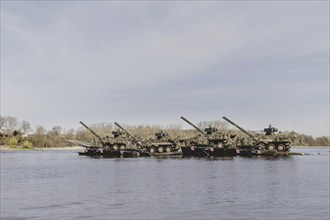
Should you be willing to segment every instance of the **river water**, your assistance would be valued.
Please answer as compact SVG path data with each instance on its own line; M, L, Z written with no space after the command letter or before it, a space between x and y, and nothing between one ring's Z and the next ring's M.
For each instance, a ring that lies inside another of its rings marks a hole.
M328 147L318 148L293 148L291 152L304 152L305 156L299 155L275 158L242 158L242 157L210 159L202 158L143 158L97 159L78 155L76 151L1 151L1 220L8 219L329 219L329 176L330 156Z

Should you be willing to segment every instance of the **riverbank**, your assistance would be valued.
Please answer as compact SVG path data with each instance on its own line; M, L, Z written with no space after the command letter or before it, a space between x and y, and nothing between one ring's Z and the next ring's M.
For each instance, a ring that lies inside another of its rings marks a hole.
M44 150L48 151L61 150L84 150L84 147L78 146L72 146L58 147L42 148L38 148L34 147L30 148L24 148L20 146L13 148L7 145L0 145L0 151L8 151L25 150Z

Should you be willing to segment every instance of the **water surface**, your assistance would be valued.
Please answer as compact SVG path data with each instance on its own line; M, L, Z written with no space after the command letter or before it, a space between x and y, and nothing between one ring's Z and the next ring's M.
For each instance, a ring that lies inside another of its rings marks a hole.
M74 151L25 151L1 152L1 219L329 219L329 148L293 148L293 152L303 152L310 155L273 158L244 158L240 157L213 159L187 158L176 157L172 158L145 158L97 159L79 155Z

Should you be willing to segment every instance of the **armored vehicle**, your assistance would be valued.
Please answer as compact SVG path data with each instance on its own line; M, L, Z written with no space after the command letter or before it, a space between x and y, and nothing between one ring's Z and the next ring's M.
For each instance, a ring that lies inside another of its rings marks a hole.
M111 132L113 136L112 137L106 136L105 140L106 140L105 142L108 148L112 150L124 150L128 148L134 148L136 147L131 145L135 144L131 142L130 137L127 137L127 132L119 130L116 130Z
M136 138L128 131L125 129L120 125L116 122L113 123L118 127L124 132L131 138L125 145L125 150L128 151L134 151L138 152L140 156L150 156L150 155L143 147L140 141Z
M94 156L101 156L103 154L104 144L105 144L101 137L90 128L81 121L80 120L80 124L81 124L88 130L98 139L101 144L101 146L98 145L100 144L93 143L93 145L87 146L85 146L85 151L83 152L79 152L79 155Z
M263 155L285 154L291 151L291 142L287 140L282 140L276 137L275 132L279 132L277 131L279 130L269 125L269 127L264 129L265 134L261 137L257 137L248 132L224 116L223 118L225 120L241 131L246 134L250 138L247 140L241 140L241 142L238 146L239 150L241 151L240 155L252 155L256 154L259 155Z
M114 135L114 140L112 140L108 137L107 136L104 140L90 128L85 124L81 121L80 120L80 124L81 124L93 134L98 140L101 144L101 147L95 146L92 148L86 148L87 152L91 149L96 148L100 149L99 150L99 154L103 156L104 157L136 157L141 156L140 152L137 151L133 149L134 150L127 150L126 148L127 144L121 139L117 139L119 138L124 134L119 131L115 131L111 133ZM86 154L84 155L88 155L90 154ZM142 155L145 156L147 155Z
M115 125L116 125L121 129L127 133L133 140L133 141L137 148L139 148L141 153L147 152L155 156L160 155L173 155L179 152L176 152L181 148L178 148L176 142L168 138L168 134L162 131L155 133L155 135L156 139L149 139L145 141L141 142L136 138L129 132L117 123L115 121Z
M82 152L78 152L79 155L93 156L94 157L101 156L102 154L103 148L86 142L77 140L66 140L66 142L67 142L74 145L83 147L86 149Z
M204 129L204 131L199 128L191 122L182 116L181 115L181 119L196 129L201 135L187 142L186 146L181 146L183 156L200 156L198 157L207 156L214 156L218 157L225 156L236 156L238 152L231 138L234 138L234 135L228 138L224 138L224 135L219 134L217 129L213 127L209 127Z
M99 147L91 146L89 147L85 147L85 151L83 152L78 152L79 155L82 155L94 157L98 157L102 155L103 153L103 149Z
M179 148L175 140L170 139L168 133L162 132L164 131L159 131L154 134L155 136L155 138L146 140L143 142L143 146L150 154L157 155L162 155L169 154L173 155L174 154L179 152L177 151L181 149Z

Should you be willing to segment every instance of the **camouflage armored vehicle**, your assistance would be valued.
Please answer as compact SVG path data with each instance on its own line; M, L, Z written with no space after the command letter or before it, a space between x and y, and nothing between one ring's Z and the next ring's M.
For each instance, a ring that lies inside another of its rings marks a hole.
M131 138L131 140L127 140L126 144L121 146L125 146L124 150L125 149L127 151L134 151L138 152L140 156L150 156L150 155L144 148L139 140L133 136L130 132L125 129L120 125L116 122L113 123L118 127L124 132Z
M117 150L124 150L128 148L136 148L132 146L133 144L129 137L127 137L127 133L120 130L114 130L116 131L112 131L112 133L113 137L106 136L106 144L110 149Z
M120 125L116 122L113 123L129 136L132 140L133 141L129 141L127 144L129 148L140 148L141 146L141 142L136 138L128 131L125 129ZM120 130L119 132L121 132ZM126 144L125 145L126 147Z
M212 127L205 128L204 131L199 128L191 122L182 116L181 115L181 119L196 129L201 135L197 136L196 138L192 139L186 143L186 146L181 146L183 156L214 156L218 157L225 156L233 156L237 155L237 150L235 145L232 140L235 136L224 137L224 135L220 134L216 128Z
M223 119L225 120L244 133L250 137L246 140L242 138L241 142L238 146L238 147L240 151L240 155L268 155L285 154L289 152L290 152L292 143L288 140L284 140L277 137L276 138L275 132L278 132L278 129L271 127L271 125L263 130L266 133L261 137L257 137L248 132L224 116Z
M172 155L178 153L178 152L180 149L180 148L176 142L170 138L169 137L168 133L162 132L164 131L159 131L154 134L155 136L155 138L146 140L143 142L143 146L150 154L157 155L164 155L168 154Z
M95 136L99 142L100 143L95 143L94 139L93 138L93 143L89 146L85 148L85 152L79 152L79 155L94 156L101 156L103 154L104 146L105 142L103 141L101 137L85 124L81 121L79 123L81 124ZM101 147L100 145L101 143Z
M177 145L176 141L172 140L168 137L168 134L162 131L155 133L155 135L156 139L149 139L142 142L141 142L137 139L129 132L117 123L115 121L115 125L116 125L121 129L127 133L133 140L133 141L137 148L141 149L141 152L148 152L153 155L174 155L180 149Z
M141 156L139 152L133 149L134 150L128 150L126 149L127 145L127 143L123 141L122 135L121 131L113 131L112 133L114 136L113 140L108 137L107 136L104 140L90 128L85 124L81 121L80 120L80 124L81 124L87 129L95 136L96 136L99 142L100 144L101 142L101 147L97 146L95 146L92 148L86 148L87 152L85 155L91 155L89 154L93 152L88 153L90 149L97 148L98 148L99 155L101 155L104 157L136 157ZM142 155L145 156L147 155Z

